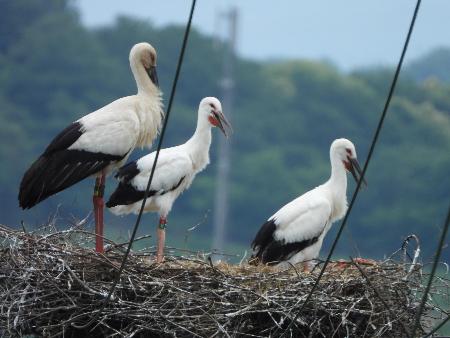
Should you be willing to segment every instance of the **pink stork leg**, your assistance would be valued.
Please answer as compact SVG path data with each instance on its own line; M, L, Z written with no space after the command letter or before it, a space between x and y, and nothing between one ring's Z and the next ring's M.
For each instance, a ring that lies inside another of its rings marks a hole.
M103 225L103 216L104 202L103 198L105 185L105 176L103 172L102 172L101 176L96 178L93 198L94 210L95 225L96 239L96 252L100 253L104 253L103 238L104 234Z
M166 218L161 216L159 220L159 223L157 231L157 255L156 262L158 263L162 263L164 259L164 254L165 234L165 229L167 224L167 220Z

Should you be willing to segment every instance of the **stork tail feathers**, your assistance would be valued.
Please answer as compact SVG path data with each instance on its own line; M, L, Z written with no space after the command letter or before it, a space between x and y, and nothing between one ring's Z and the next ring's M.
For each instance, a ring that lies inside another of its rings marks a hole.
M81 150L64 150L55 152L50 155L43 155L34 162L24 175L20 185L19 198L19 205L24 209L28 209L49 197L71 186L87 177L97 173L105 168L113 162L122 160L123 156L89 152Z
M36 160L26 172L23 177L20 186L19 194L18 198L20 207L24 209L28 209L32 207L47 197L45 190L45 182L43 182L43 178L45 174L45 170L48 165L46 157L41 157L37 160Z

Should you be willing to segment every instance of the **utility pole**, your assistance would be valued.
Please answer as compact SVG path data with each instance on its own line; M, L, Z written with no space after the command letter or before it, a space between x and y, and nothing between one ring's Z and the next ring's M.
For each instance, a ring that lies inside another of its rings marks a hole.
M218 168L216 182L216 187L214 209L214 228L213 249L220 253L223 252L226 235L225 233L228 215L228 195L229 181L231 144L229 139L221 137L219 142L218 157ZM234 86L233 73L234 69L237 28L237 22L238 14L236 8L233 8L223 14L228 26L228 34L223 45L225 49L223 52L223 75L219 84L222 90L222 102L224 114L231 120L233 106Z

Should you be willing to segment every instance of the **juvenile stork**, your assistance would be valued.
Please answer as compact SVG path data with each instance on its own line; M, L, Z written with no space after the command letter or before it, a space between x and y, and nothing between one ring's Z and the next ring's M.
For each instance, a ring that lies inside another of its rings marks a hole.
M138 91L136 95L121 98L79 119L71 124L55 137L42 154L30 167L23 176L18 197L20 206L24 209L28 209L49 197L71 186L89 176L96 176L93 200L96 229L96 248L97 252L103 252L103 198L106 175L126 162L129 155L135 147L151 146L152 142L157 135L163 115L163 110L156 69L156 51L149 43L140 43L133 46L129 56L130 66L136 82Z
M346 171L350 172L356 181L360 179L361 169L358 163L355 147L349 140L343 138L334 140L330 148L331 176L327 182L307 192L284 206L266 221L259 230L252 244L253 254L250 263L261 263L275 266L281 270L299 262L305 262L305 269L311 268L311 261L318 257L324 237L334 221L341 219L345 215L347 208L347 199L346 195L347 185Z
M144 211L159 212L159 217L157 252L157 262L162 263L163 255L167 217L176 198L191 185L197 173L201 172L209 163L209 151L211 143L211 127L218 126L227 138L227 129L231 130L231 126L223 114L220 101L213 97L206 97L199 104L197 126L192 137L185 144L161 150L158 159ZM153 152L120 168L115 177L119 179L119 184L106 205L113 213L119 215L139 212L157 152Z

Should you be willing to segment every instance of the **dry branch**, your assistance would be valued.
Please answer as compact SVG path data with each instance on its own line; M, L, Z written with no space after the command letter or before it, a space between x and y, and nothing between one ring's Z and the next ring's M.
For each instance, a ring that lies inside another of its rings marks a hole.
M221 264L212 266L208 260L198 255L180 256L167 256L164 265L153 264L146 255L133 251L112 298L96 322L86 329L76 329L94 317L115 278L123 251L123 245L108 240L109 248L105 255L97 254L91 249L94 235L78 227L63 231L48 228L45 235L14 230L0 225L0 336L19 336L27 334L49 337L76 337L80 336L101 337L134 337L165 336L188 337L267 337L277 335L289 325L314 282L317 273L305 273L294 267L287 271L279 272L267 267ZM420 265L397 261L393 258L371 265L359 265L340 263L331 264L312 300L305 308L287 336L300 337L405 337L405 328L411 327L422 288L422 271ZM447 281L440 277L430 298L422 324L429 325L444 314L433 298L447 290Z

